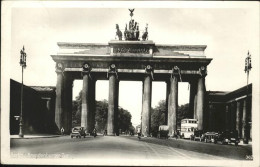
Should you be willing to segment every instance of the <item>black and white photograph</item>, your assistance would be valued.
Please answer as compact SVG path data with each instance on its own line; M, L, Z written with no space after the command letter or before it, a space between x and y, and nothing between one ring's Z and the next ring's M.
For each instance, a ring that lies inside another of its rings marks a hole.
M3 1L1 15L1 152L1 164L32 165L65 165L140 166L259 166L259 18L259 2L233 1L192 2L184 1L110 1L55 1Z

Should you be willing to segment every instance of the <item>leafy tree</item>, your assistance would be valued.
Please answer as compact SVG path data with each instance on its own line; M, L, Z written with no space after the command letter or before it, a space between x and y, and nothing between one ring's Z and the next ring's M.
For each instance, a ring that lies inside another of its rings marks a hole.
M118 115L118 126L121 130L123 132L127 132L131 130L132 126L131 117L132 119L131 113L124 109L120 107L119 106Z
M166 104L165 100L161 100L158 104L154 109L152 107L151 114L151 132L153 136L156 136L158 131L159 126L161 125L165 125L167 124L165 121L165 114L167 110L166 105ZM185 104L180 106L178 106L177 119L177 127L180 128L181 120L185 118L190 118L192 114L189 110L189 103Z
M107 124L108 110L108 101L106 100L102 100L104 101L97 101L96 104L96 110L95 117L96 127L98 132L102 132L107 128Z
M153 109L152 107L151 112L151 132L153 136L157 136L156 135L158 131L158 129L160 125L165 125L165 121L166 105L165 100L161 100L160 102L159 100L158 106L157 106Z
M98 132L103 132L107 127L108 107L108 101L106 100L102 100L104 101L96 101L96 107L95 116L96 128ZM134 131L134 127L132 126L131 117L132 119L131 113L124 109L120 107L119 106L118 113L118 126L121 130L122 132L129 131ZM80 126L81 118L81 111L82 97L81 99L82 92L80 91L78 96L77 96L75 101L73 101L72 119L73 125L74 126Z
M73 128L75 126L80 126L81 116L81 106L82 100L81 95L82 97L82 91L80 91L78 96L77 96L75 101L73 101L72 106L72 124Z

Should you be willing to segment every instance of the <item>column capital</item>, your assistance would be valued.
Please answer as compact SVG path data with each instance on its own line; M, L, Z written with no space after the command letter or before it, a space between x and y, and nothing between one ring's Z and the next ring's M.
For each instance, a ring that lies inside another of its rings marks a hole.
M91 66L87 63L83 63L82 68L82 76L87 75L89 75L91 71Z
M172 69L171 76L171 78L175 77L179 80L183 81L182 80L181 75L181 71L179 67L178 66L174 66ZM179 77L178 79L177 77L178 75Z
M151 73L153 71L153 67L152 66L148 64L148 65L145 66L145 73Z
M174 66L172 69L172 75L179 75L180 73L180 68L178 66Z
M82 74L86 74L90 73L91 69L91 66L87 63L83 63L82 66Z
M152 66L149 64L145 66L145 74L147 75L151 75L152 79L154 80L153 74L153 70L154 70Z
M110 64L108 70L107 74L107 78L108 78L110 74L115 74L118 80L117 68L115 64L113 63L114 64Z
M63 72L65 68L63 63L59 62L58 63L57 61L56 65L55 69L56 68L55 72L58 73L63 73Z
M202 66L199 68L199 72L202 77L205 77L207 74L207 68L204 66Z

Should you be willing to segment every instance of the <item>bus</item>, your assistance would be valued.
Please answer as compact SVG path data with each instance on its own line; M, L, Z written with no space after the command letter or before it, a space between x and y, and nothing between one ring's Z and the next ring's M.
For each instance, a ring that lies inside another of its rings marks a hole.
M192 134L193 135L194 135L194 131L196 130L198 126L197 121L197 119L182 119L181 122L181 136L184 138L189 138L190 140Z

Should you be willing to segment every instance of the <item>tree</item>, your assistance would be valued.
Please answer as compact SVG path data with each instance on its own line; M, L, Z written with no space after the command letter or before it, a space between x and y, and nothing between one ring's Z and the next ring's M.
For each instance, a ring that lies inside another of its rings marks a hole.
M151 127L150 134L151 132L153 136L156 136L158 131L159 126L161 125L165 125L165 121L166 105L165 100L161 100L160 102L159 100L158 106L157 106L153 109L152 107L151 112Z
M108 101L106 100L102 100L104 101L96 101L96 105L95 116L96 127L97 131L102 133L107 127L108 107ZM134 127L132 126L131 117L132 119L131 113L124 109L120 107L119 106L118 113L118 127L123 131L134 131ZM81 99L82 92L80 91L78 96L77 96L75 101L73 101L72 119L73 125L74 126L80 126L81 118L81 111L82 97Z
M132 119L131 113L124 109L120 107L119 106L118 115L118 126L121 130L122 132L126 132L132 130L132 126L131 117Z
M166 105L166 104L165 100L161 100L156 107L151 109L151 132L153 136L156 136L158 131L159 126L161 125L165 125L167 124L165 121L165 114L167 110ZM185 118L191 118L189 117L193 114L189 112L189 103L185 104L180 106L178 106L177 119L177 128L180 128L181 120Z
M81 99L82 95L82 91L80 91L78 96L77 96L75 101L73 101L72 106L72 124L73 128L75 126L80 126L81 116L81 111L82 97Z
M102 100L104 101L96 101L96 110L95 117L96 127L98 132L102 132L107 128L107 124L108 110L108 101L106 100Z

